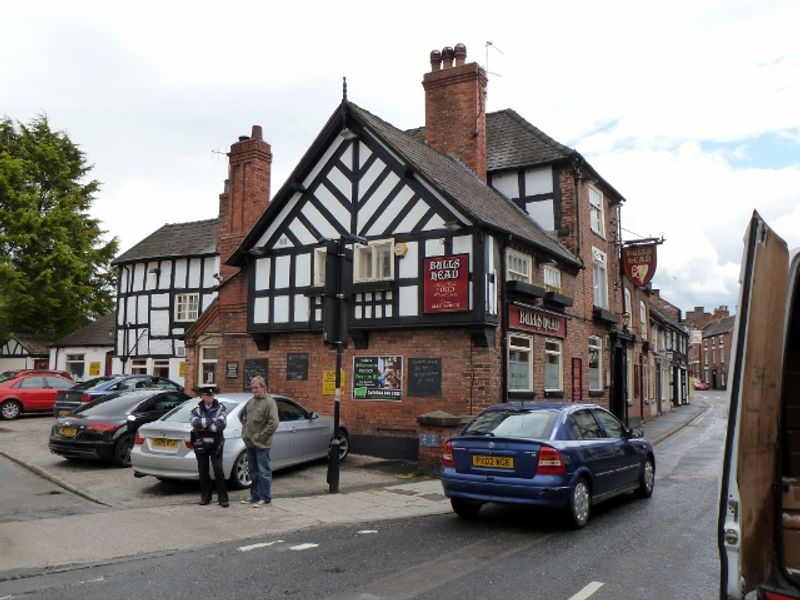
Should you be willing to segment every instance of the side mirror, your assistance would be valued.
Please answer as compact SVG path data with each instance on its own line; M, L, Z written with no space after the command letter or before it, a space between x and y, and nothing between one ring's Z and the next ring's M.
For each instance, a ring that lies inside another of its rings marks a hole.
M628 430L628 435L627 437L631 439L638 438L642 438L644 437L644 433L642 429L638 427Z
M319 418L319 414L315 411L313 411L308 415L308 419L312 419L311 420Z

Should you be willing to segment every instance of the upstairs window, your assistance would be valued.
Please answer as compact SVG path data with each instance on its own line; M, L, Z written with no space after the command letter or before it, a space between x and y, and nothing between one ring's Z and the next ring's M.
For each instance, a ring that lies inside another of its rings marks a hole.
M532 262L531 257L514 250L508 249L506 255L507 271L506 276L507 280L521 281L527 283L532 283Z
M197 319L199 311L199 293L184 293L176 295L175 314L176 321L194 321Z
M370 241L367 245L356 245L354 257L355 263L355 282L385 281L394 279L394 265L393 240Z
M608 284L607 261L607 255L599 249L592 247L593 271L593 305L608 310Z
M639 311L640 315L640 334L643 341L648 341L647 313L646 306L644 302L640 301Z
M593 336L589 338L588 350L589 348L589 389L592 391L603 391L602 370L602 342L600 337Z
M543 268L543 278L545 287L548 291L561 292L561 271L557 268L551 265L545 265Z
M313 285L319 287L323 287L325 284L326 264L327 256L327 247L314 248L314 280Z
M605 235L603 200L602 192L589 185L588 192L590 208L590 224L592 231L601 236Z
M630 328L631 324L631 314L632 306L631 293L628 287L624 288L624 293L623 322L625 327Z

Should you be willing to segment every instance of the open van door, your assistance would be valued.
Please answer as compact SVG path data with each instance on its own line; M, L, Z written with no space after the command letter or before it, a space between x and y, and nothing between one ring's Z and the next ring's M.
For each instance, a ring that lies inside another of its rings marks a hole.
M745 248L740 275L740 294L733 335L728 397L729 411L718 519L718 543L721 561L720 599L742 599L746 593L770 578L776 567L779 508L778 497L781 408L781 390L787 311L788 250L785 242L768 227L755 211L745 237Z

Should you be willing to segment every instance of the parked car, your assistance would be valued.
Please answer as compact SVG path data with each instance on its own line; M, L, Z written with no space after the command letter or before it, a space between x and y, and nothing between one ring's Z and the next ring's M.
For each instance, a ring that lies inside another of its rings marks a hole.
M154 476L161 480L175 479L184 480L198 480L197 464L190 438L190 413L200 400L195 398L156 421L141 427L136 437L132 457L134 475L139 477ZM276 470L326 457L333 434L333 418L321 416L314 412L310 412L299 403L282 396L273 396L277 402L280 422L273 438L271 452L271 468ZM245 488L251 484L239 416L242 408L251 394L242 393L218 394L217 398L227 409L227 425L224 431L223 470L228 476L232 487ZM348 433L344 427L340 427L340 461L349 453Z
M723 470L721 476L717 535L720 554L720 598L739 599L753 597L752 589L759 600L790 600L800 598L800 426L800 254L796 250L791 259L787 244L770 229L758 214L754 213L745 237L745 249L742 261L738 307L732 338L731 367L727 385L729 406Z
M94 378L78 384L67 390L63 390L58 393L53 411L55 417L64 416L80 406L102 397L113 392L137 389L156 389L178 391L184 391L182 386L168 379L150 375L113 375Z
M186 401L189 397L181 391L174 390L143 389L116 392L93 401L76 409L67 416L57 418L52 428L48 445L51 452L70 459L85 458L98 459L122 467L128 467L131 463L130 457L134 436L141 425L157 419Z
M0 382L0 418L7 420L16 419L22 412L33 412L52 411L58 390L70 388L74 385L74 381L54 374L42 375L35 373L22 372Z
M706 382L700 381L701 380L697 380L694 382L694 386L695 390L709 390L710 385Z
M462 517L475 517L484 503L519 504L563 510L572 526L580 528L588 522L592 505L618 495L633 492L642 497L650 497L654 490L655 462L652 444L643 438L642 429L627 429L613 414L593 404L509 402L489 407L471 420L459 435L446 442L443 450L441 479L445 495L450 498L453 510Z
M39 369L17 369L13 370L8 370L0 373L0 383L23 374L45 375L57 375L69 380L72 381L73 377L69 372L61 370Z

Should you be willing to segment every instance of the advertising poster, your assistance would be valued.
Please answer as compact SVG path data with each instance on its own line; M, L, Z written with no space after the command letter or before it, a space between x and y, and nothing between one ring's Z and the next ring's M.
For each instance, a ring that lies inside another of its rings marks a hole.
M353 371L353 398L357 400L402 400L402 381L403 377L402 368L402 356L355 356Z

